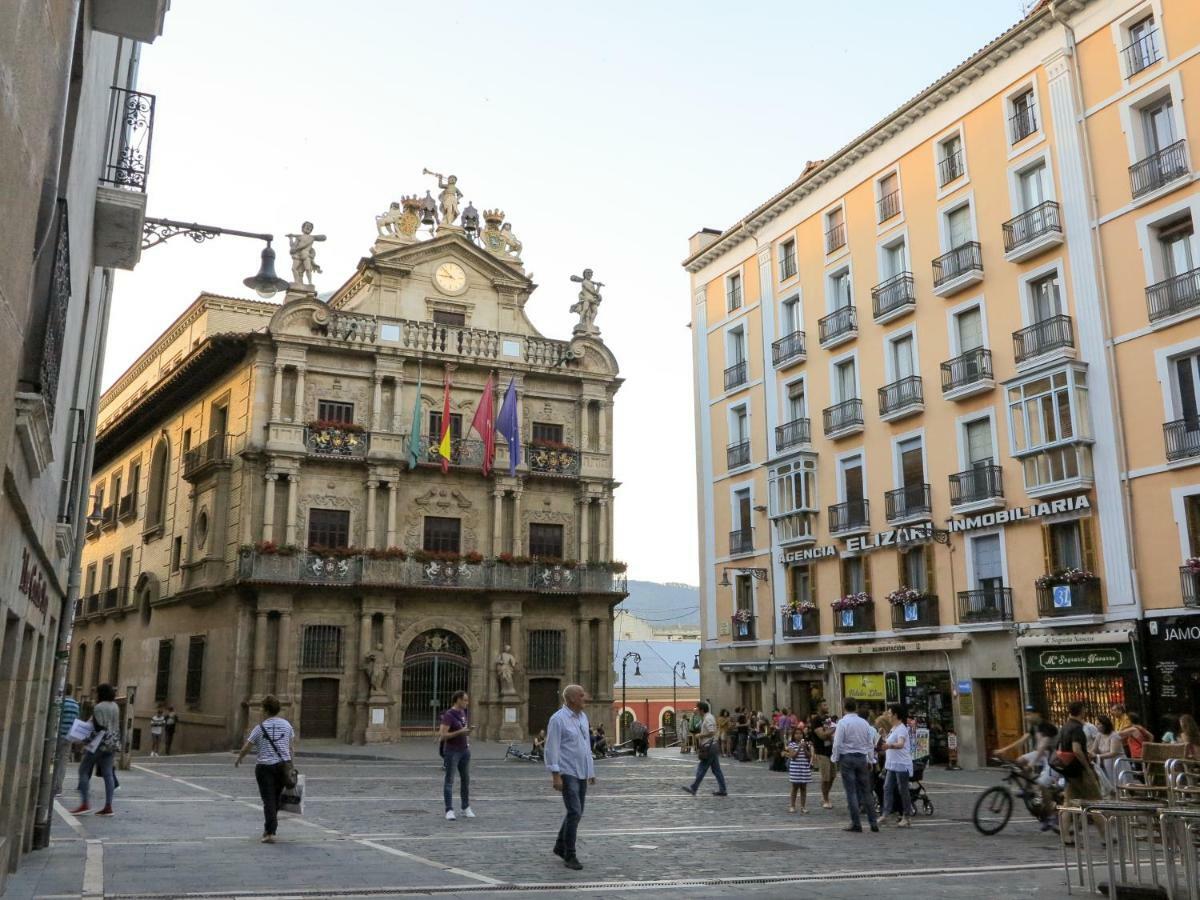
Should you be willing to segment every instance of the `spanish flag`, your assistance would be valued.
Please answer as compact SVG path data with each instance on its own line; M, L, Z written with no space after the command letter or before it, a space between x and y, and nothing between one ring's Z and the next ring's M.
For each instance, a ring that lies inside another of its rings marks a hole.
M441 459L441 468L443 473L447 473L451 458L451 422L449 373L444 374L444 394L440 441L438 447L438 454Z

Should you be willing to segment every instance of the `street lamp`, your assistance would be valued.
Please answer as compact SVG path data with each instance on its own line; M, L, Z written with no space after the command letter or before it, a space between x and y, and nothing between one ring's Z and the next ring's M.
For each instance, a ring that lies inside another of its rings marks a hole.
M673 709L673 742L678 744L678 718L677 689L676 690L677 679L682 679L686 681L686 677L687 667L682 660L676 662L672 669L673 689L673 695L672 699ZM694 663L694 667L698 668L698 660Z
M618 743L624 743L625 737L625 728L624 717L626 706L626 696L627 688L626 671L628 661L632 658L635 662L635 670L634 675L641 678L640 667L641 656L635 651L629 651L624 656L622 660L622 709L619 715L618 722Z
M261 297L268 299L277 293L288 289L289 283L276 275L274 264L276 256L271 244L275 236L264 233L256 233L161 218L146 218L143 227L142 250L148 249L182 233L198 243L223 235L237 236L266 241L266 246L261 253L260 268L256 274L243 280L245 286L254 290Z

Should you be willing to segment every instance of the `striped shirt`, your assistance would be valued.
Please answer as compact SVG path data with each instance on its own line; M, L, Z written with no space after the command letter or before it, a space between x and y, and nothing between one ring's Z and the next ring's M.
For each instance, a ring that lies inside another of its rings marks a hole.
M253 729L246 741L254 746L257 754L256 758L257 764L272 765L292 758L291 747L294 734L293 729L288 721L280 717L272 717L265 720ZM274 740L275 748L270 742ZM280 751L276 753L275 747Z
M68 695L63 697L60 710L59 737L65 739L73 724L78 717L80 712L80 708L78 703L73 697Z

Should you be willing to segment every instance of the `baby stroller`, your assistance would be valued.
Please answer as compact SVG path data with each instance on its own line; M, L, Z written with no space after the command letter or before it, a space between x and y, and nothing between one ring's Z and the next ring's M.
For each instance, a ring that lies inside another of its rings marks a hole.
M934 812L934 806L922 783L928 759L913 760L913 771L909 781L909 797L910 803L915 813L922 813L927 816L932 816ZM884 789L885 771L880 767L875 770L873 786L876 798L877 810L882 811Z

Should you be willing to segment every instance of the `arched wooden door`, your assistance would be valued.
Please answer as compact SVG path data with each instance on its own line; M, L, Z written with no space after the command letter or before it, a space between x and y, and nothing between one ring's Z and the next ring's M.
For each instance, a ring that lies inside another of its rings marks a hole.
M468 651L461 638L451 632L441 629L433 629L417 636L406 649L403 666L400 719L401 728L416 731L436 729L440 714L449 706L451 695L458 690L469 690L470 660Z

